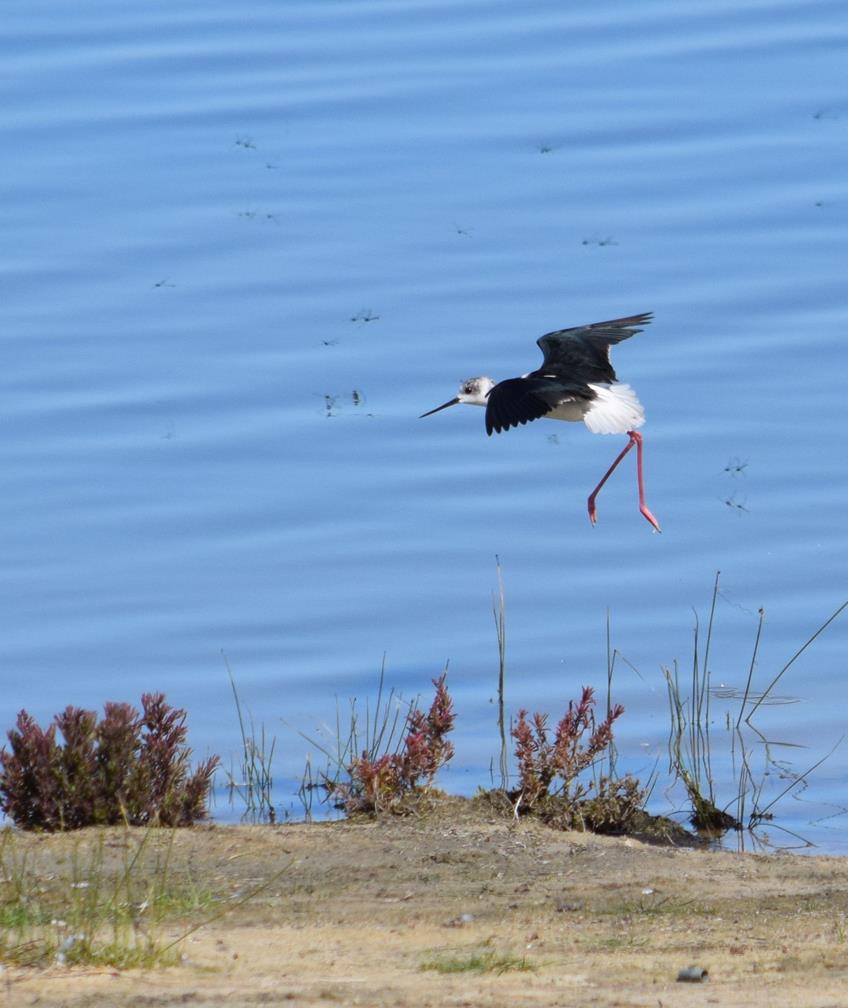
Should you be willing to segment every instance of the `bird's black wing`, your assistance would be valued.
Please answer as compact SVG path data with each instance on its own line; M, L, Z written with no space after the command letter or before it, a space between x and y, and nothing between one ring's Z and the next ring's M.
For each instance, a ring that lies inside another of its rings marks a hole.
M552 381L541 376L532 375L524 378L509 379L496 384L488 394L485 419L487 433L500 432L545 416L562 403L579 399L593 399L595 394L587 387L574 386L568 389L560 380Z
M638 315L551 332L540 337L537 342L544 355L544 364L536 375L550 371L561 377L571 376L584 382L611 382L617 379L610 361L609 347L633 336L652 320L652 312Z

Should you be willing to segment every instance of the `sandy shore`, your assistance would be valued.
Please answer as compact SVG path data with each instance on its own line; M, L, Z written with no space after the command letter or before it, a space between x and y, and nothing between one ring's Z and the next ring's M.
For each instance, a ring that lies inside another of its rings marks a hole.
M169 854L174 887L188 883L214 895L210 909L165 920L157 929L162 938L177 935L272 878L257 896L191 934L181 943L182 964L164 969L6 968L0 976L0 1002L10 1006L202 1006L350 1004L385 1006L689 1006L848 1006L848 859L721 853L651 847L634 840L557 832L533 821L508 822L466 801L451 798L431 814L380 821L249 827L208 827L179 831ZM53 878L68 870L69 852L96 840L91 830L82 836L17 837L33 869ZM710 971L707 983L677 983L678 971L692 965ZM117 829L108 833L116 867L125 838ZM163 842L157 838L144 853L152 863Z

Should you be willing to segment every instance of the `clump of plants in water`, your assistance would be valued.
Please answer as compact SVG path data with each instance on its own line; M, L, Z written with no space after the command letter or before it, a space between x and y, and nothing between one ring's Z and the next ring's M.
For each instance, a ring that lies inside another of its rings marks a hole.
M723 688L719 691L712 686L711 652L717 605L720 596L720 572L716 572L706 631L703 635L696 612L694 627L690 694L684 695L685 684L676 659L671 668L663 668L667 684L670 710L669 771L684 784L691 810L688 820L703 838L716 839L733 829L741 836L746 829L759 842L755 829L773 818L772 808L786 795L805 783L810 774L830 756L833 750L801 773L793 772L776 754L780 747L790 744L770 741L754 722L754 716L764 706L796 702L795 698L778 696L773 691L784 675L818 638L848 607L844 601L806 640L771 679L762 691L755 690L754 681L766 612L760 608L744 689ZM724 720L729 738L736 791L720 808L712 766L714 736L712 726ZM712 712L711 706L716 698L739 701L738 711L725 710L720 721ZM769 801L765 800L765 787L776 779L789 782ZM791 836L798 836L780 827L774 827Z
M412 798L419 796L431 786L436 774L454 755L454 746L446 737L453 727L455 718L453 703L446 686L446 672L433 681L435 695L431 707L426 714L413 703L407 716L404 736L397 750L379 753L374 746L364 750L347 765L347 780L324 781L329 795L335 800L336 806L349 814L399 811Z
M613 740L613 724L625 711L621 705L612 706L603 722L596 722L594 714L595 697L592 687L584 687L579 701L570 701L567 710L551 735L546 714L535 713L531 719L526 709L520 710L511 734L515 743L515 755L518 771L518 787L506 793L516 815L531 814L563 829L589 829L601 832L621 832L630 830L645 801L645 791L636 779L629 775L615 779L605 775L587 779L585 775L608 750Z
M205 817L212 778L219 761L215 755L190 772L191 751L186 745L186 712L169 706L163 693L143 694L141 714L129 703L106 703L100 721L95 712L68 705L44 731L24 709L19 713L15 728L8 732L10 751L0 750L0 809L22 828L54 831L123 823L130 825L185 826Z

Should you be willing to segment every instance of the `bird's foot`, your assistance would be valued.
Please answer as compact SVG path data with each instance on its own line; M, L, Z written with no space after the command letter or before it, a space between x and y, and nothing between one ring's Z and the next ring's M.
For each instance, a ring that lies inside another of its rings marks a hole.
M662 532L658 522L648 507L644 504L640 506L640 512L653 527L658 534Z

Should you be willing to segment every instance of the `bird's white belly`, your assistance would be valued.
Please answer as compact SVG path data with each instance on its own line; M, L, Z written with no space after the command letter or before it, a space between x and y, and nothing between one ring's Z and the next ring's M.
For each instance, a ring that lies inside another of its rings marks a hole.
M561 403L553 410L546 414L546 418L570 421L584 421L587 427L594 433L626 433L643 425L645 420L644 410L633 389L627 384L617 382L608 384L589 384L597 396L588 402L584 400L571 400Z

